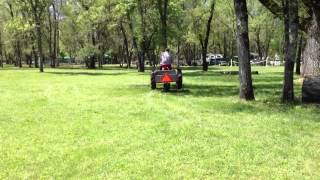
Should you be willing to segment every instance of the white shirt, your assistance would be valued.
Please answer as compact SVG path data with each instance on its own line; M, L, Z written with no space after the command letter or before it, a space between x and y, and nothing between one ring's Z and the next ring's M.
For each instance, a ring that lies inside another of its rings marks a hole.
M162 53L161 56L161 61L160 65L171 65L172 63L172 58L171 54L167 51L166 51Z

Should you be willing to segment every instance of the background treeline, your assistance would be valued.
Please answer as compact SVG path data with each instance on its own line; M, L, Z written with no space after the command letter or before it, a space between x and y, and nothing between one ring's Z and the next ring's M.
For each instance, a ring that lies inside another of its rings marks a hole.
M139 71L144 71L145 62L151 65L157 64L159 60L158 55L166 46L171 48L180 64L191 65L200 64L202 55L207 52L223 54L224 57L230 59L237 55L236 46L236 25L233 1L218 0L214 1L186 0L152 0L148 1L138 0L0 0L0 7L1 59L8 64L13 64L19 67L26 65L32 67L37 67L41 65L40 60L52 67L57 67L61 63L83 63L89 68L101 67L105 63L118 63L127 68L134 63L139 65ZM251 51L258 53L261 59L268 56L274 57L275 54L282 55L283 41L284 37L281 19L277 18L265 8L256 0L250 0L248 4L249 18L250 40ZM212 12L212 17L209 35L207 37L208 22ZM38 49L40 45L42 50Z

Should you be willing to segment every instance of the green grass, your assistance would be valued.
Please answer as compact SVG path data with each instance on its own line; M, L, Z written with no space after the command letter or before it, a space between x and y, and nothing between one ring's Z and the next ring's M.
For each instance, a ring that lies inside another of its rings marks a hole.
M253 68L261 74L253 76L256 95L256 102L245 102L238 100L238 76L220 75L221 68L213 68L207 73L195 70L184 71L185 89L181 92L162 93L161 90L149 91L149 73L139 74L132 70L121 70L114 68L93 71L79 69L75 70L65 69L46 69L46 73L41 74L36 70L7 68L0 71L0 179L122 179L284 179L320 179L320 111L317 105L303 105L298 102L292 106L279 103L283 77L282 68ZM296 84L297 96L300 96L300 85Z

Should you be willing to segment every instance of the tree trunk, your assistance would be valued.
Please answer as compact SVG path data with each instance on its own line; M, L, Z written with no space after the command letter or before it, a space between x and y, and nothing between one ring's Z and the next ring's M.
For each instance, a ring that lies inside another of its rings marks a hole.
M203 71L208 71L208 64L206 56L207 58L207 49L203 47L202 48L202 52L201 50L202 57L203 67Z
M32 46L32 52L34 60L35 68L39 68L39 65L38 56L34 46Z
M30 69L32 66L32 52L31 54L27 54L26 57L28 63L27 63Z
M209 42L210 35L211 29L211 24L213 19L213 15L215 6L215 1L211 1L210 9L210 13L209 18L207 22L206 29L205 39L203 40L202 36L199 37L202 49L202 59L203 67L203 71L208 71L208 63L206 59L208 46Z
M17 68L19 66L20 68L20 64L23 65L20 63L19 52L20 39L18 38L13 41L14 52L12 53L14 53L14 57L13 58L15 59L10 58L11 61L14 60L14 64ZM7 5L8 5L11 18L12 22L14 20L15 16L13 8L13 4L9 1L7 1ZM14 35L17 36L16 32Z
M226 60L228 56L228 46L227 37L225 36L227 36L225 32L223 39L224 37L223 42L224 40L223 53L224 51L223 56L224 60Z
M57 21L56 26L57 24L56 37L55 43L56 43L55 55L56 67L59 67L60 65L60 47L59 43L60 39L59 24Z
M310 37L308 37L303 55L303 72L302 72L304 77L311 77L320 76L320 21L316 21L316 16L314 15L312 23L312 25L309 30L308 35Z
M256 30L255 35L256 35L256 39L255 39L258 52L260 62L263 58L261 43L260 36L261 30L259 26Z
M143 50L139 53L138 60L138 71L140 72L144 72L145 70L145 64L144 66L145 58L145 53Z
M232 67L234 64L235 48L236 50L235 45L236 44L234 40L235 39L232 35L232 39L230 43L231 55L231 57L230 57L232 61L231 64Z
M3 68L3 56L1 51L2 51L0 48L0 67Z
M40 72L44 72L44 57L42 43L42 28L41 17L44 9L42 9L41 5L39 0L34 0L36 1L29 1L30 5L31 5L32 11L34 17L36 28L35 33L37 44L38 52L38 57L35 59L39 59L40 64L39 68ZM43 8L45 8L44 6Z
M143 6L142 1L138 1L138 6L141 23L140 27L142 34L142 41L140 43L140 51L138 61L139 59L138 67L138 71L140 72L144 72L145 70L145 61L146 53L148 48L147 47L147 41L146 26L145 14L146 12L145 8ZM164 0L166 1L168 0Z
M167 26L168 8L169 0L158 0L158 8L160 16L161 28L160 32L161 32L161 50L163 51L167 48L168 44L167 35Z
M246 0L234 0L235 12L236 16L237 28L237 42L238 52L240 73L240 99L250 100L254 100L254 94L252 82L251 66L250 61L249 41L248 26L248 14Z
M41 21L37 14L36 17L36 26L37 40L38 54L38 58L40 62L40 64L39 68L40 72L44 72L44 64L43 57L42 40L42 36L41 31L42 33L41 26Z
M178 40L177 49L177 59L178 63L177 66L179 70L180 68L181 62L180 61L181 49L180 48L181 44L180 40Z
M197 66L197 61L196 63L197 58L196 45L194 42L193 47L193 52L192 50L193 54L192 53L193 57L193 62L194 60L193 65L193 66Z
M298 47L298 51L296 59L296 74L299 75L301 74L301 57L302 53L303 41L303 36L301 35Z
M17 55L16 53L17 57L18 63L19 68L22 68L22 54L21 45L20 41L17 41Z
M50 65L53 69L55 66L55 62L53 61L53 57L52 42L52 20L51 16L50 7L48 7L48 19L49 23L48 21L49 31L49 41L48 43L49 49Z
M94 53L92 57L91 55L88 60L89 61L88 64L88 69L96 69L96 53ZM96 44L96 40L95 33L93 30L90 35L91 35L92 46L93 45L95 48Z
M9 54L8 52L6 60L6 64L8 64L12 65L13 63L13 56L10 52Z
M263 58L264 62L265 60L266 66L268 66L268 61L267 63L268 59L270 46L271 38L272 37L268 38L268 36L265 44L264 53L263 52L264 60Z
M104 53L101 53L99 56L98 60L99 62L99 68L102 69L103 67L103 61Z
M57 19L57 13L55 4L53 2L53 11L54 15L53 13L54 20L53 25L54 23L53 38L53 50L52 59L54 67L59 66L59 62L57 60L58 49L59 47L58 48L59 37L58 33L59 23Z
M123 66L125 62L125 56L123 52L124 52L124 50L123 46L119 45L118 47L118 51L117 55L119 58L120 68L123 68Z
M125 58L127 63L127 67L129 70L131 66L131 62L129 50L129 44L126 32L122 22L121 20L120 25L120 29L124 39L123 43L124 43L125 54Z
M308 31L308 37L303 55L303 59L304 63L303 66L303 70L304 82L302 90L303 97L302 101L305 102L320 103L319 93L320 91L320 2L315 2L314 0L313 9L313 19L310 27Z
M264 60L266 61L266 65L268 65L267 63L267 59L269 55L270 44L271 42L272 36L274 33L274 29L273 27L269 27L269 26L267 23L265 27L266 29L266 38L264 50L263 57L264 55ZM272 26L274 23L273 21Z
M192 64L192 60L193 58L192 53L193 53L192 51L191 44L187 43L183 45L182 52L185 59L185 63L189 66L193 65Z
M5 51L4 53L5 59L6 64L10 64L10 59L9 61L10 56L9 58L10 55Z
M95 69L96 68L95 63L96 59L96 55L94 53L94 55L89 57L87 60L87 65L88 69Z
M140 72L144 72L144 63L142 64L140 63L144 61L144 60L141 54L142 54L139 50L139 48L137 42L137 37L134 31L133 23L132 21L129 13L127 13L127 16L129 28L131 32L132 36L132 40L133 46L135 53L135 55L138 59L137 65L139 73Z
M0 30L0 67L3 68L3 50L2 39L2 35Z
M284 50L285 70L284 81L282 97L282 101L286 103L290 103L294 101L294 66L296 58L297 43L298 35L299 22L298 13L298 1L296 0L285 0L284 10L285 18L284 22L285 24L285 45Z

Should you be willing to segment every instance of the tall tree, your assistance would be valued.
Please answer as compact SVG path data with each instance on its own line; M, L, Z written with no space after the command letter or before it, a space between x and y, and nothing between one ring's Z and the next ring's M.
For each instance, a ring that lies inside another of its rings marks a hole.
M120 30L122 34L123 38L123 41L125 53L125 59L127 63L127 68L130 69L131 67L131 56L129 50L129 43L126 30L125 29L123 23L123 19L122 17L119 23L120 29Z
M201 57L203 69L204 71L208 71L208 67L207 56L209 45L210 35L212 34L211 30L215 8L215 6L216 0L212 0L208 1L195 1L186 7L189 7L190 14L191 20L189 27L191 27L191 31L189 33L190 39L193 39L193 43L195 43L200 44L201 52ZM195 61L196 55L196 49L199 49L195 47L193 49L194 59Z
M285 0L284 3L284 13L285 35L285 45L284 50L285 70L284 83L283 87L282 100L284 102L293 102L294 100L294 66L296 58L296 52L298 33L299 22L298 13L298 1L296 0Z
M300 38L298 46L298 51L296 59L296 73L297 75L301 75L301 60L303 45L303 35L301 35Z
M59 14L58 9L57 11L58 0L52 0L52 1L48 7L48 13L49 39L48 46L49 44L49 50L50 64L52 68L54 68L58 65L57 56L58 43L59 39L58 35L59 27L59 22L58 18Z
M48 9L47 13L48 11L48 26L49 36L48 41L49 49L50 65L53 69L55 67L55 63L53 59L53 49L52 45L53 47L52 43L53 45L52 40L53 42L52 36L53 32L52 32L53 30L51 10L51 6L48 6L47 10Z
M203 71L208 71L208 63L206 59L207 57L208 47L209 41L211 30L211 25L213 18L214 11L215 5L215 0L211 0L210 7L210 12L208 20L206 26L206 30L204 38L201 33L200 35L199 33L199 38L202 50L202 55Z
M3 67L3 52L2 37L2 33L0 28L0 67L4 68Z
M310 15L312 18L309 28L307 31L308 33L308 37L306 43L305 49L303 55L304 66L303 69L303 75L306 77L313 77L320 76L320 1L310 0L303 0L303 1L309 9Z
M21 37L20 37L22 33L19 29L18 27L20 27L21 28L21 17L17 14L19 14L19 10L17 2L13 1L6 1L10 13L11 21L12 25L15 27L12 32L12 42L14 58L14 62L15 66L22 67L22 59L21 54L22 56L21 49ZM13 22L18 22L16 21L20 22L19 24Z
M237 27L237 42L238 52L240 73L240 98L246 100L255 100L254 93L252 82L251 66L250 61L249 41L248 26L248 16L247 5L246 0L234 0L234 4L236 17Z
M306 9L306 13L301 13L302 15L298 18L300 19L299 24L299 29L307 33L308 37L307 38L305 47L303 53L303 59L302 76L306 78L304 79L308 81L308 77L315 77L320 76L320 1L314 0L300 0L305 7L300 9ZM259 0L263 5L275 15L283 19L283 11L281 6L274 0ZM288 92L284 98L288 99L292 99L292 92ZM303 92L306 92L311 88L307 87L302 88L303 94L309 94ZM296 2L294 1L293 9L292 14L297 14L293 11L296 11ZM315 85L318 84L318 80L313 83L310 83ZM284 81L288 82L292 80L289 79ZM291 87L284 87L290 90ZM290 39L294 39L296 37L290 37Z
M161 41L161 48L163 52L167 47L168 45L168 28L167 24L168 18L168 10L169 0L157 0L157 1L158 10L160 15L160 19L161 25L160 23Z
M155 33L157 33L157 22L154 18L155 8L153 3L149 1L135 0L130 7L126 8L125 12L125 16L128 22L128 26L132 41L132 47L134 51L134 57L137 63L138 71L143 73L145 70L145 64L148 53L150 50L151 44L154 38ZM121 26L120 29L121 31Z
M60 8L62 5L62 1L59 2L59 0L54 0L52 4L53 20L53 50L52 59L54 67L59 66L59 60L57 59L59 52L59 42L60 38L59 29L59 21L61 17L59 16L61 16L57 6L58 4Z
M42 43L43 36L43 18L44 12L47 7L47 3L46 1L36 0L22 0L26 5L30 7L32 15L33 15L33 19L35 23L35 31L37 46L37 53L40 65L39 68L40 72L44 72L44 61L43 42Z

